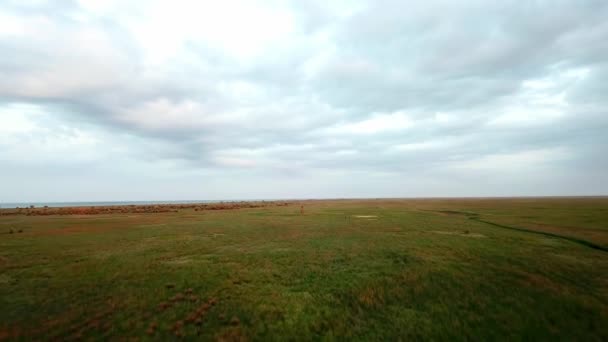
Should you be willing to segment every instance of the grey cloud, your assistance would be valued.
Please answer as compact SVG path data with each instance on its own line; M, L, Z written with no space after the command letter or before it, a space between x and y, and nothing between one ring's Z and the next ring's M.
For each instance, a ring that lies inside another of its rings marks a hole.
M293 12L295 28L290 38L273 44L250 59L236 58L203 40L188 39L161 64L147 63L147 53L120 17L93 17L79 22L78 16L84 10L71 1L43 3L35 8L14 1L0 6L0 10L26 23L40 22L48 30L44 35L0 35L0 107L14 103L35 103L49 116L83 130L104 131L103 137L125 136L133 153L123 157L148 163L172 163L194 172L240 169L254 180L263 169L271 174L299 177L325 172L372 175L408 173L414 179L443 178L447 172L453 177L471 181L463 172L477 161L506 159L530 152L532 173L548 167L559 169L560 180L608 171L606 161L593 164L608 146L604 132L608 127L605 79L608 68L608 5L603 1L477 2L427 1L424 4L409 4L400 1L362 3L331 7L323 2L288 2L281 5ZM412 125L389 126L373 119L384 116L389 122L397 112ZM504 189L496 185L493 189L470 188L483 194ZM363 125L380 125L370 132L359 132ZM552 151L563 151L564 157L549 159ZM461 164L465 170L453 171L452 165ZM326 175L318 182L325 184L331 177ZM353 195L370 190L353 190Z
M336 64L349 63L353 57L364 60L377 68L375 75L353 74L350 80L338 79L330 74L320 78L319 87L329 84L325 89L328 100L343 104L358 100L365 107L383 106L391 108L423 106L432 108L463 107L477 105L514 92L522 80L542 76L550 72L549 68L558 63L566 63L570 67L586 63L586 56L598 57L605 54L605 44L599 43L599 37L606 37L603 19L608 11L605 3L595 2L574 3L566 2L560 4L540 2L522 5L518 2L504 2L491 4L479 2L467 5L446 1L439 6L406 4L402 2L377 2L342 26L336 38L341 44L341 54L336 57ZM391 81L400 72L404 78ZM442 11L432 10L442 7Z

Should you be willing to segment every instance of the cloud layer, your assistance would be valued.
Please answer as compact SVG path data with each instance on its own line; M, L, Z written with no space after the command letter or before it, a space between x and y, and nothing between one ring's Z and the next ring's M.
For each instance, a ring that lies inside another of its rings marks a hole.
M4 182L0 202L29 201L359 197L555 195L608 194L608 34L608 4L604 1L507 1L492 3L485 1L427 1L420 5L395 1L261 1L192 2L183 0L163 1L7 1L0 5L0 171Z

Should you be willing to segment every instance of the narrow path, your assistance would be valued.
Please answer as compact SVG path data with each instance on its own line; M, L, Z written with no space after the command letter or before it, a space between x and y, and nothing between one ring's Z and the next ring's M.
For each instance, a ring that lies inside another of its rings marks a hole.
M447 214L454 214L463 215L472 220L497 227L507 229L523 232L532 233L566 240L572 242L594 249L606 252L608 252L608 247L602 246L589 241L569 236L561 235L553 233L525 228L515 227L484 220L480 218L480 214L471 212L465 212L449 210L450 211L444 211L428 210L433 212Z

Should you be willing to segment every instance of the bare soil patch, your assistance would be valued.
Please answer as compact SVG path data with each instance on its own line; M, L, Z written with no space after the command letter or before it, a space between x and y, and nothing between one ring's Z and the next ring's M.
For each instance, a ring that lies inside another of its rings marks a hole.
M432 233L447 235L453 235L466 237L475 238L485 238L486 236L482 234L466 232L467 231L429 231Z

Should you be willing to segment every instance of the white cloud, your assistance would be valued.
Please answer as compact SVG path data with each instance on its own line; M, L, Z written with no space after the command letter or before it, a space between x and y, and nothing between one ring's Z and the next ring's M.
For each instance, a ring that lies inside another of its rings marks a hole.
M19 36L24 34L27 29L23 22L21 21L19 17L0 12L0 37L7 36Z
M166 98L159 98L140 104L134 108L129 108L121 112L116 112L116 119L146 129L159 130L182 129L191 129L202 128L217 125L226 120L226 116L214 115L202 104L198 102L190 100L186 100L175 103Z
M608 147L605 88L608 29L608 5L583 2L544 3L522 6L520 2L455 4L439 0L420 3L357 1L315 1L233 0L220 2L164 1L9 1L0 3L0 156L7 179L19 183L34 163L42 168L37 185L60 197L52 188L59 174L68 173L79 187L94 179L88 193L66 181L66 193L78 197L113 190L126 196L166 197L168 188L176 195L204 198L211 196L250 197L444 195L504 194L508 189L534 189L538 194L559 192L563 180L599 177L608 167L598 156ZM591 181L574 190L581 192L606 188L607 182ZM194 186L204 176L208 193ZM16 189L2 194L13 197L26 192ZM480 178L493 178L495 182L477 184ZM174 184L165 189L160 180Z
M351 123L343 123L321 130L322 133L331 135L336 134L365 134L375 134L387 132L400 131L414 126L414 122L406 113L399 111L391 113L375 113L368 119Z
M565 160L571 157L571 151L564 147L556 147L552 148L540 149L505 153L496 153L469 160L452 162L449 167L454 169L477 170L484 170L493 171L501 173L510 172L528 172L538 168L544 169L551 166L554 162Z
M33 116L40 115L36 106L24 104L12 104L4 107L0 107L0 133L2 133L4 138L12 134L29 133L33 131L38 127L35 119L30 117Z
M83 161L97 158L90 152L97 147L100 141L94 134L75 127L68 126L51 118L42 107L26 104L14 104L0 107L0 121L2 125L0 129L0 149L1 147L0 159L10 159L29 163L31 162L38 163L64 159L68 158L72 161Z
M262 5L249 1L195 2L179 0L177 1L155 1L145 5L141 16L134 20L131 18L123 23L144 50L147 65L155 65L167 62L172 58L181 53L186 44L200 44L212 49L216 49L225 53L227 58L234 58L244 61L248 58L253 58L271 44L286 38L294 30L292 14L288 10Z

